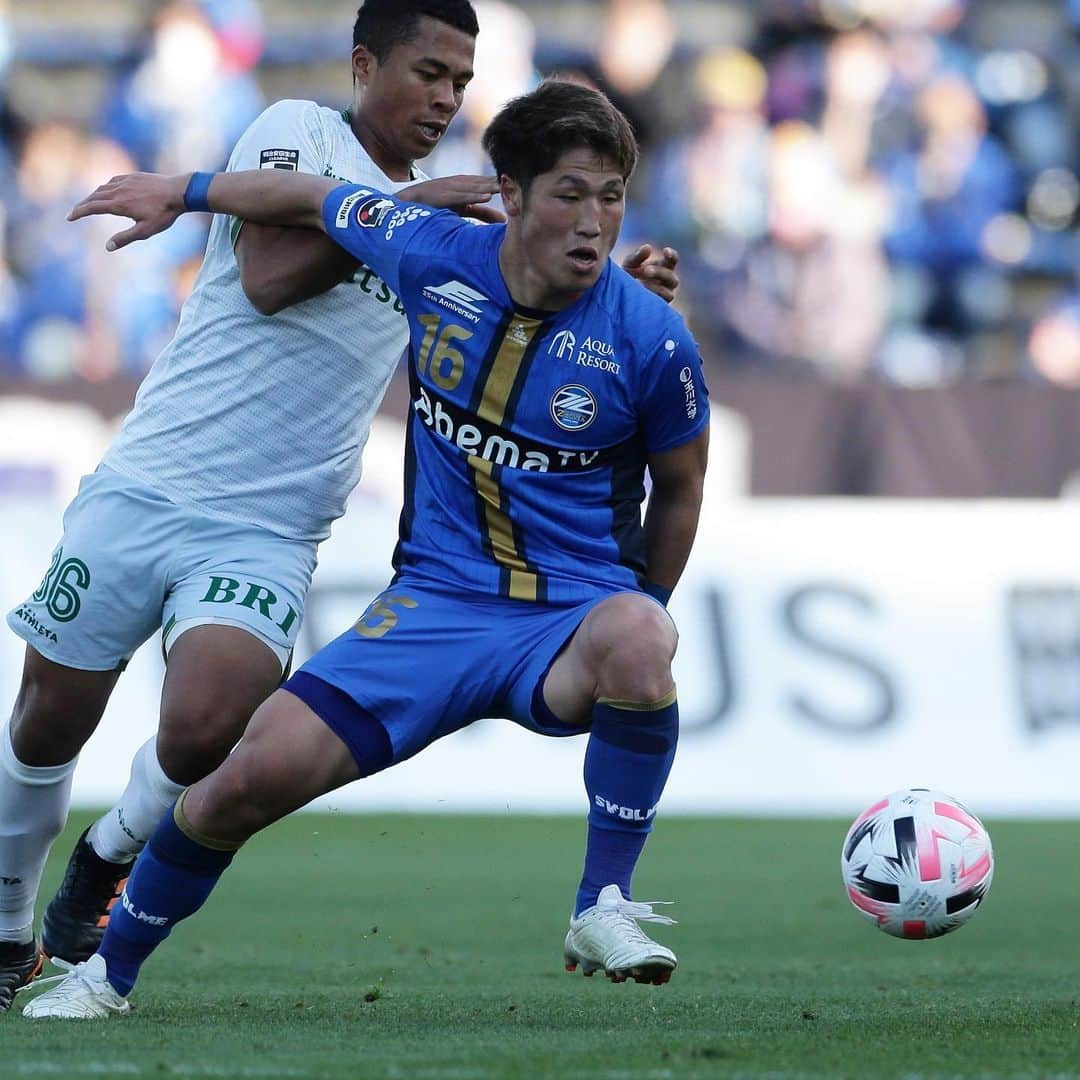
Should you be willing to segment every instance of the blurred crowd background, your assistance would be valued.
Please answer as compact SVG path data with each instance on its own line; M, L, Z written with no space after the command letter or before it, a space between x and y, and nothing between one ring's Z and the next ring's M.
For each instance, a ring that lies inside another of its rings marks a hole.
M679 301L715 377L750 373L844 385L871 383L921 387L1002 380L1080 388L1080 244L1080 0L844 0L519 2L480 0L477 76L452 131L424 168L430 173L487 171L478 136L498 105L551 72L572 72L604 88L632 119L644 148L623 238L626 248L645 238L679 247L684 287ZM138 169L172 172L221 167L238 135L270 100L291 96L347 105L353 0L98 0L0 0L0 378L86 385L142 375L171 334L201 258L207 221L195 216L154 241L108 256L102 246L115 221L64 222L72 203L114 173Z

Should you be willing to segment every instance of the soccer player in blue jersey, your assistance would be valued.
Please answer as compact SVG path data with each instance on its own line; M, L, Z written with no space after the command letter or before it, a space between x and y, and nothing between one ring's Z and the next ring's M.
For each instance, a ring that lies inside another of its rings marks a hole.
M248 836L321 794L405 760L439 738L484 717L504 717L551 737L588 733L583 775L590 808L584 869L564 945L567 967L650 983L667 982L677 962L673 951L644 935L638 921L671 922L631 898L631 879L672 764L679 726L671 667L678 635L663 606L685 565L697 526L705 467L709 411L697 348L679 316L610 261L638 151L628 123L603 95L574 83L552 81L504 107L484 135L509 220L505 226L480 226L367 187L272 171L179 177L133 176L110 182L78 206L72 216L111 212L135 218L135 225L113 239L117 246L165 228L184 209L209 209L265 223L319 228L391 285L409 315L411 397L405 497L393 582L344 634L319 652L260 708L236 750L213 774L186 790L146 846L110 919L100 951L23 1010L31 1017L101 1017L123 1012L141 965L179 920L197 911ZM462 203L483 196L463 178ZM642 523L646 470L653 486Z
M357 481L369 427L409 338L403 308L386 284L319 230L269 227L219 215L211 227L206 254L175 336L155 361L121 430L64 515L63 533L42 584L8 615L8 625L27 642L22 678L10 721L0 722L0 1014L41 968L42 955L85 961L95 950L136 855L182 790L214 769L235 745L255 709L279 685L299 629L317 549ZM472 74L478 22L469 0L364 0L352 29L352 104L345 112L302 100L278 101L253 123L230 155L229 169L296 171L396 192L425 178L414 163L432 151L459 109ZM167 663L157 733L138 750L120 798L75 842L59 889L42 914L40 947L33 930L37 891L50 846L64 825L78 753L96 727L124 666L140 643L159 630ZM651 255L647 244L623 265L668 300L677 284L674 251ZM429 183L426 201L448 206Z

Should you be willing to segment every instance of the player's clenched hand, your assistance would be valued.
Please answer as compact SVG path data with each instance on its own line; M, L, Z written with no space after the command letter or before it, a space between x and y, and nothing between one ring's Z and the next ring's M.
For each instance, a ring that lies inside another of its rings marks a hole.
M677 271L679 255L675 248L665 247L657 254L651 244L646 243L628 256L622 263L623 268L650 290L669 303L673 301L678 291L680 283Z
M189 175L167 176L150 173L134 173L117 176L100 186L71 210L68 216L69 221L95 215L113 215L131 218L136 222L133 226L112 236L106 244L107 250L112 251L125 246L133 241L145 239L167 229L184 210L184 195Z
M472 175L456 175L418 183L399 191L396 197L442 209L450 209L463 216L490 223L498 223L506 220L505 215L495 207L488 205L493 195L499 191L498 178Z

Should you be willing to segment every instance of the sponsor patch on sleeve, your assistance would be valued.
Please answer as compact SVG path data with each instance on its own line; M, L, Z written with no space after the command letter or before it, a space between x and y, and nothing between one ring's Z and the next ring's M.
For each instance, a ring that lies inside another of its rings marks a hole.
M392 200L376 195L372 195L357 205L355 213L356 221L359 226L367 228L374 228L380 226L386 216L396 206Z
M366 189L361 189L345 197L339 206L335 221L336 229L346 229L349 225L349 220L352 209L357 203L370 197L373 193Z
M299 151L294 149L272 148L261 150L259 169L281 169L289 171L298 171Z
M403 226L409 225L416 221L429 217L433 211L413 205L405 205L394 209L392 214L388 217L385 238L388 241L392 239L395 230Z

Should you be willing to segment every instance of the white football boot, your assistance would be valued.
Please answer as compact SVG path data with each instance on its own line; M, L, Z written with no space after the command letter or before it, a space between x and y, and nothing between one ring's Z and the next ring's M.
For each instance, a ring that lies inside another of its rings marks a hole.
M624 899L618 886L613 884L601 889L596 905L571 919L564 946L566 971L574 972L580 963L584 976L591 976L600 969L612 982L623 982L632 977L637 982L658 985L668 982L677 964L676 955L669 949L651 940L639 927L638 922L643 921L672 925L676 921L653 911L653 904L666 902L635 902Z
M129 1012L129 1002L113 988L106 978L106 963L103 957L95 953L86 961L72 966L60 960L53 961L58 967L67 968L66 974L38 980L35 985L51 982L59 982L54 988L30 1001L23 1009L23 1016L35 1019L44 1018L77 1019L99 1019Z

